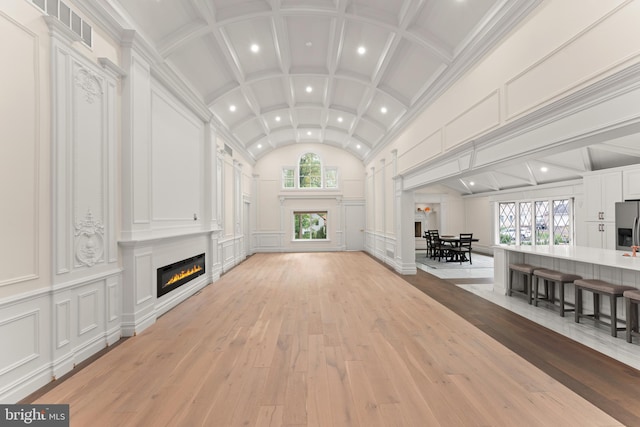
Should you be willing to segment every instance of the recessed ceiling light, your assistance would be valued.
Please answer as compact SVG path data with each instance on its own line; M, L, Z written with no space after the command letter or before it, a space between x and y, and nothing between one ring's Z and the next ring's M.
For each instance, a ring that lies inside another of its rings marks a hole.
M338 117L337 120L338 122L342 123L343 122L343 118L342 117Z
M307 86L305 89L307 93L311 93L313 90L314 89L310 86Z
M313 45L314 44L310 41L307 41L305 44L306 47L312 47Z
M548 171L548 167L544 166L540 168L541 173L542 172L546 172Z
M474 186L475 184L475 182L473 181L471 181L469 182L470 186Z
M312 134L311 130L310 132L309 130L307 133L308 136L311 136Z
M276 122L280 122L281 121L281 117L280 116L276 116L275 119Z
M359 144L357 144L356 148L359 149L361 148L361 145Z
M360 55L364 55L366 52L366 48L363 46L359 46L357 49L358 54Z
M253 53L255 53L259 52L260 48L260 46L256 44L252 44L250 48Z
M386 114L387 113L387 109L386 107L382 107L380 110L382 114Z
M262 144L258 144L257 147L259 149L263 148L262 147Z
M234 105L230 105L229 107L229 111L234 112L236 111L236 106Z

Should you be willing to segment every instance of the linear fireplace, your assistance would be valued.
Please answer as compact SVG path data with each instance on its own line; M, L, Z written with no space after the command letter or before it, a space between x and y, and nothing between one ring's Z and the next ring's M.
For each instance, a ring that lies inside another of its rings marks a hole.
M205 273L205 255L204 253L157 269L157 297L161 297L167 293L172 291L199 276Z

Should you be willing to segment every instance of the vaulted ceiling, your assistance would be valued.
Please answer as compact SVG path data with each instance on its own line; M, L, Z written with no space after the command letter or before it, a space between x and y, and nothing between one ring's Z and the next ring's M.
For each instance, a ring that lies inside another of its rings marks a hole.
M122 16L126 26L137 31L156 52L161 66L170 68L209 107L221 132L230 142L256 160L270 150L289 144L304 142L328 144L342 148L365 160L391 140L410 120L470 67L538 3L534 0L103 0Z
M87 10L108 15L118 28L134 30L153 52L154 64L165 75L172 75L208 109L218 130L227 142L254 161L277 147L301 142L327 144L344 149L366 162L390 142L415 117L472 66L539 4L541 0L75 0ZM632 136L548 156L542 153L536 157L493 166L491 170L473 169L439 182L465 195L577 179L588 171L640 163L640 136Z

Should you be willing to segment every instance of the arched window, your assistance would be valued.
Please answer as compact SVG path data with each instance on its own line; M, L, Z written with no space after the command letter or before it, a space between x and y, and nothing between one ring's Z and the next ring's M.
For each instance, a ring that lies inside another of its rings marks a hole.
M306 153L300 157L299 166L299 188L322 188L322 164L319 156L314 153Z

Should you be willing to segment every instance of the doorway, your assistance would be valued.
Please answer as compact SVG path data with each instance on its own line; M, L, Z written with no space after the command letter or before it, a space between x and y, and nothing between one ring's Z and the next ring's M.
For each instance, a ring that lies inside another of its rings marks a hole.
M364 239L365 217L365 212L364 205L345 205L345 246L347 251L360 251L364 250Z

